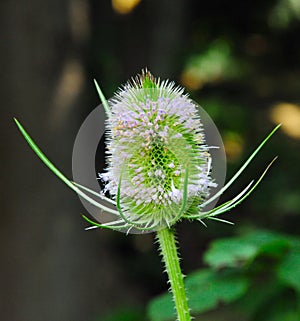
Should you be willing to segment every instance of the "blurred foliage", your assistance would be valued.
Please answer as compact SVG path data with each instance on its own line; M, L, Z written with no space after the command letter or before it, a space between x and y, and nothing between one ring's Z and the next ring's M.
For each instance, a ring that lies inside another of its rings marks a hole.
M232 304L232 312L237 309L242 316L240 320L258 321L262 320L275 321L279 320L292 321L299 320L300 313L299 309L300 287L300 238L272 232L270 231L256 230L239 236L221 239L212 242L204 255L204 262L209 266L187 276L185 282L189 298L189 302L192 314L203 313L223 306L227 304ZM174 319L174 310L171 296L169 293L158 297L151 301L148 308L148 314L151 321L165 321Z
M181 83L189 90L195 90L201 88L204 84L211 83L215 82L222 79L228 79L234 75L238 73L238 66L236 61L234 62L231 53L231 49L229 44L225 40L221 39L217 39L210 44L206 50L199 55L194 55L188 58L186 66L184 71L181 77Z
M279 0L272 10L269 17L269 21L271 26L277 28L287 28L292 22L296 20L300 21L300 2L297 0Z

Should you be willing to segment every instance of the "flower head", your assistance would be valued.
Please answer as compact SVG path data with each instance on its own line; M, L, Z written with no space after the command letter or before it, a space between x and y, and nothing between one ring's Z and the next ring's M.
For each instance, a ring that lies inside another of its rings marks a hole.
M107 172L100 175L106 185L105 187L113 198L118 199L118 191L120 191L120 207L126 220L141 227L148 226L155 228L172 225L184 215L195 214L198 210L197 205L201 204L209 195L210 188L215 185L210 176L210 169L211 159L205 141L205 137L195 103L184 94L182 89L167 81L156 80L148 71L143 71L141 75L126 84L109 102L111 113L107 122L108 136L107 140L108 158L108 165Z
M269 139L278 129L280 125L276 126L254 151L233 177L221 188L210 197L210 189L217 186L211 177L211 158L208 147L205 142L205 137L201 120L197 112L197 105L185 95L182 88L175 87L174 83L154 78L148 71L143 71L141 75L129 81L108 103L96 82L96 87L108 118L107 123L108 136L107 141L107 155L108 165L105 172L99 175L106 185L103 192L99 193L70 180L61 173L38 147L17 119L14 119L20 131L32 149L51 171L82 198L100 210L114 215L118 219L102 224L91 220L85 216L86 220L92 224L92 228L98 227L129 232L132 227L142 232L155 230L172 225L181 219L198 220L204 224L203 219L211 219L231 223L217 217L217 216L230 210L239 204L251 194L260 182L275 159L268 166L256 182L252 181L234 198L212 209L205 211L206 206L212 203L229 188L245 169ZM107 190L112 198L104 195Z

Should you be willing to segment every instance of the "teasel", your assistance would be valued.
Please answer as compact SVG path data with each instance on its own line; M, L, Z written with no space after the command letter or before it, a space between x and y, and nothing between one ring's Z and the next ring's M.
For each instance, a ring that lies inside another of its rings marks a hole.
M234 198L210 210L205 210L206 206L213 204L232 184L245 169L265 144L280 126L275 127L271 132L254 151L233 177L228 182L212 195L210 191L218 186L211 176L212 158L210 154L210 148L207 144L202 121L197 111L197 105L185 94L183 89L170 82L154 78L149 71L145 70L118 90L111 100L107 101L97 83L95 84L107 116L107 136L106 140L107 150L107 166L105 171L98 176L105 188L99 193L68 179L53 165L35 143L17 119L15 121L23 136L37 155L62 181L82 198L101 210L112 214L116 218L109 223L100 223L83 216L91 224L91 228L106 228L121 231L130 232L133 228L140 233L156 231L159 248L168 275L178 321L190 321L191 317L177 250L174 225L182 219L197 220L205 224L204 219L211 219L231 223L217 216L235 207L251 194L260 182L275 159L267 167L256 182L252 181ZM92 197L97 197L99 202Z
M210 176L211 159L208 148L205 143L205 137L200 117L197 113L197 106L183 93L183 89L170 82L157 80L146 70L126 84L109 102L110 110L108 114L107 127L108 136L107 141L108 166L105 173L101 173L100 177L105 184L105 189L116 202L119 213L125 224L141 230L158 229L168 226L170 227L184 216L196 215L198 211L198 205L208 198L210 189L216 186Z
M212 219L232 224L215 216L227 212L248 197L260 182L273 161L268 166L256 183L252 181L233 199L208 211L203 211L204 208L218 198L236 179L248 165L262 147L280 126L279 124L257 148L240 169L227 184L210 198L211 189L218 187L216 182L211 178L211 167L212 161L206 141L202 121L198 113L198 106L184 93L184 89L167 80L162 81L153 77L146 68L137 76L129 81L107 103L97 83L96 86L107 115L107 152L108 168L98 176L105 183L104 195L107 191L115 203L121 219L108 224L100 224L87 219L95 227L108 227L114 229L129 229L134 228L141 231L156 230L171 226L182 219L197 220L204 224L204 219Z
M162 81L158 78L154 78L146 68L137 77L133 78L120 88L113 98L107 101L95 80L96 87L107 116L107 136L106 141L107 167L104 172L99 174L99 178L105 186L102 192L98 193L66 178L47 158L34 142L16 118L15 121L24 137L32 148L45 164L62 180L80 196L101 210L113 214L116 219L108 223L100 223L92 220L86 216L83 217L92 224L91 228L99 227L129 232L133 228L141 232L145 232L170 227L182 219L197 220L205 224L205 219L211 219L229 223L229 221L216 217L230 210L247 198L257 186L274 160L269 165L256 182L252 181L234 198L208 211L202 209L222 195L244 170L268 140L280 126L279 125L266 137L232 178L210 198L211 190L217 187L217 183L211 178L211 169L212 159L206 141L202 121L197 111L198 106L184 93L184 89L167 80ZM98 197L100 201L96 201L90 195ZM108 204L115 205L114 210Z

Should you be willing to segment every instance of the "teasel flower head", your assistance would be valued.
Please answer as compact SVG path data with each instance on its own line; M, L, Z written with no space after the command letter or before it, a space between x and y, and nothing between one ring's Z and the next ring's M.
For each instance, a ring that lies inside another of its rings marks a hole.
M211 159L208 148L205 143L205 135L195 103L185 95L182 88L175 87L174 83L154 78L147 70L126 84L109 102L111 112L108 118L107 125L108 136L107 141L108 166L106 172L100 175L105 184L105 188L116 201L124 219L130 224L140 227L155 229L171 225L181 219L183 215L196 214L198 210L198 205L208 198L211 188L216 186L210 175L210 169Z
M107 150L107 168L98 176L104 185L104 190L100 193L70 180L51 162L35 143L17 119L15 121L20 131L30 146L47 167L83 199L102 211L113 215L114 219L107 223L99 223L83 216L92 226L87 228L104 228L128 232L134 229L142 233L170 227L182 219L195 220L199 221L205 225L204 219L210 219L233 224L228 221L217 217L238 205L250 195L261 181L269 168L276 158L271 162L256 181L252 180L238 195L218 206L208 210L207 205L212 205L236 180L280 126L276 126L252 153L236 173L224 186L220 186L212 193L217 184L211 176L212 159L206 141L202 120L197 112L198 106L185 94L183 89L168 81L162 81L154 77L145 69L141 74L120 88L113 98L107 101L95 80L95 84L107 117L107 136L106 140Z

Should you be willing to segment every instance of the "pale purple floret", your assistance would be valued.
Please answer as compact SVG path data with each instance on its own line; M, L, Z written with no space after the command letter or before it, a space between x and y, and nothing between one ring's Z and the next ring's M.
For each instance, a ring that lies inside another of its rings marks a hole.
M170 223L176 213L187 210L194 197L200 200L206 199L209 195L210 188L215 186L210 176L208 148L205 144L201 121L197 113L197 106L184 94L182 89L174 87L172 83L156 81L157 87L151 92L128 83L110 102L111 114L107 123L109 135L107 141L109 165L105 173L100 175L105 184L105 188L115 199L118 192L118 187L121 182L120 188L123 211L130 219L145 223L140 213L152 213L152 220L158 220L160 225L164 220ZM184 200L183 190L188 189ZM182 204L186 204L187 209L182 209ZM150 99L153 93L158 97ZM185 176L187 169L189 174Z

